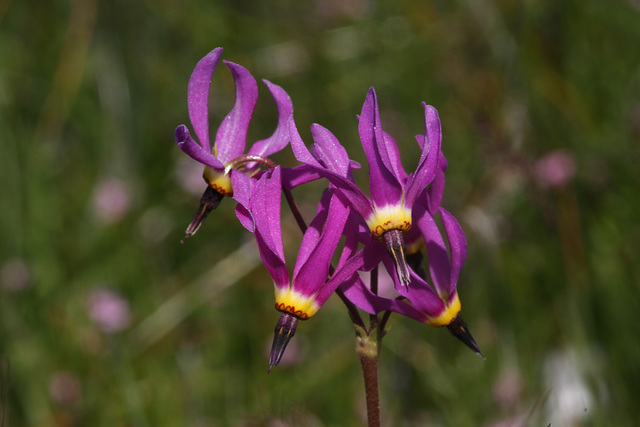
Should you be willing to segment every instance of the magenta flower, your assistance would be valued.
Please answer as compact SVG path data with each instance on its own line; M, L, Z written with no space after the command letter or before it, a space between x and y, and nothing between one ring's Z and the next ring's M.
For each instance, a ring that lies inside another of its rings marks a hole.
M246 155L245 150L247 131L258 98L258 89L255 79L243 66L227 61L223 61L231 71L236 87L236 100L234 106L218 128L213 145L210 143L208 105L211 80L222 53L223 48L216 48L199 61L191 76L188 87L188 106L190 119L199 143L191 137L187 126L183 125L178 126L175 131L175 139L181 150L205 166L203 177L209 186L203 195L198 212L186 231L186 238L194 234L199 228L209 213L218 206L223 197L233 195L231 173L234 169L250 175L255 173L260 163L266 163L265 158L284 148L289 141L286 123L293 110L291 101L287 93L280 87L264 79L263 81L276 102L279 117L276 129L269 138L255 142Z
M536 178L538 182L542 187L553 188L561 188L567 185L575 175L576 169L576 163L574 157L569 153L564 150L555 150L543 156L535 163L534 172Z
M329 131L318 125L313 125L311 130L315 143L315 156L311 155L303 143L293 121L289 124L292 148L298 160L312 167L319 173L328 179L348 201L351 208L359 214L366 223L373 237L377 240L385 242L396 267L396 274L404 286L408 286L411 278L405 255L404 233L408 232L412 224L412 211L414 204L419 197L429 197L429 205L440 202L444 183L442 174L442 185L437 187L431 196L424 196L425 190L438 175L442 134L439 117L436 109L423 103L425 111L425 129L421 144L422 153L416 171L407 176L401 164L397 146L393 138L384 132L381 125L375 91L372 87L368 93L359 118L359 134L369 165L370 198L363 192L344 171L337 170L334 165L319 162L317 153L329 151L340 144Z
M400 298L396 299L385 298L375 294L359 279L343 285L345 296L360 308L372 314L377 314L384 311L390 311L398 313L434 327L447 327L450 332L478 354L484 357L468 329L466 324L459 316L461 305L457 290L458 280L467 255L467 242L463 231L455 217L443 208L439 209L449 246L449 250L433 217L423 205L416 203L414 211L414 221L425 243L429 261L429 274L432 285L414 267L410 269L411 282L410 289L396 285ZM388 259L384 264L391 273L393 267Z
M87 306L90 317L100 330L106 333L114 333L128 328L131 322L131 315L129 303L121 295L114 291L106 289L94 290L87 298Z
M330 189L325 191L319 205L317 214L304 233L291 278L286 265L282 239L280 206L282 186L281 167L266 171L256 182L240 174L234 175L235 199L240 203L237 210L239 219L246 228L255 234L261 256L266 267L273 279L275 288L275 308L282 313L276 327L269 366L277 365L290 339L294 335L298 320L305 320L315 315L320 308L329 298L338 286L352 279L363 262L363 257L361 252L339 264L337 269L331 274L331 260L337 248L344 230L350 211L334 190Z

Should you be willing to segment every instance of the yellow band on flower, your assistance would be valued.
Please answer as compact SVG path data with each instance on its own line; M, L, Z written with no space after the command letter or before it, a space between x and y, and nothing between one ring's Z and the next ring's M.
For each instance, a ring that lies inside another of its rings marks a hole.
M221 173L207 166L206 166L203 173L203 177L206 182L215 190L221 194L229 197L233 196L233 191L230 176L228 173Z
M316 314L320 307L315 301L313 297L303 295L290 288L282 289L276 288L275 293L276 301L275 306L278 311L289 313L303 320L305 320Z
M373 213L366 220L367 224L370 229L373 236L378 240L382 240L382 235L388 231L394 229L398 229L407 232L411 227L411 210L403 205L389 205L381 208L376 207Z
M440 327L449 325L458 315L461 310L461 305L457 292L453 298L446 306L445 310L441 314L436 317L432 318L428 318L425 323L431 326Z

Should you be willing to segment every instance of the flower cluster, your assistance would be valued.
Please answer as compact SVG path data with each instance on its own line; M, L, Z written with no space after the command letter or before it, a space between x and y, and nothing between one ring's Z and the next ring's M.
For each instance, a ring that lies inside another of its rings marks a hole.
M416 170L408 174L402 164L397 144L382 128L376 94L373 88L368 91L358 122L358 130L369 168L369 195L359 188L353 176L359 165L351 159L345 149L329 130L317 124L310 126L314 144L309 149L300 136L294 119L292 101L283 89L265 80L278 109L278 121L275 132L268 138L257 142L245 153L247 130L257 99L257 84L249 72L240 65L224 61L231 71L236 87L236 103L218 129L212 145L209 136L208 99L212 76L221 56L222 48L216 48L197 64L189 82L188 93L189 116L198 141L193 139L185 125L180 125L175 132L176 143L185 153L204 165L204 180L208 184L195 217L186 231L186 238L193 234L225 195L237 201L236 214L242 225L254 235L263 261L274 282L276 309L282 313L276 326L269 366L277 365L299 321L313 317L333 293L337 293L348 307L356 307L371 314L394 312L436 327L445 326L475 352L482 354L459 315L461 306L456 286L467 254L466 239L463 230L453 215L440 206L445 186L446 160L441 150L442 132L437 109L424 103L424 131L416 137L421 153ZM303 234L293 270L287 266L284 254L281 223L281 199L284 194ZM319 199L315 217L307 224L300 214L290 190L314 180L324 180L328 185ZM374 272L385 267L393 281L395 297L379 296L376 280L365 282L363 272ZM289 146L300 164L289 167L277 165L267 157ZM428 258L428 269L423 268L423 248ZM438 226L438 216L445 232Z

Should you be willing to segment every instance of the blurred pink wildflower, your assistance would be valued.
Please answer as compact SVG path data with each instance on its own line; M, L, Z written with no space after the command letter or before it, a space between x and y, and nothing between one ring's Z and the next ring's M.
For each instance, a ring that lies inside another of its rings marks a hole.
M87 299L88 312L90 317L100 330L106 333L114 333L125 329L131 324L131 316L129 303L117 293L111 290L103 289L99 289L92 292Z
M574 158L567 152L563 150L556 150L547 154L538 160L535 165L534 171L537 182L543 187L552 188L562 187L569 183L575 174L576 168L576 164Z
M122 220L129 210L131 206L131 202L132 198L130 189L126 183L119 179L111 177L103 180L95 187L93 198L93 207L94 213L99 222L106 224L113 224Z

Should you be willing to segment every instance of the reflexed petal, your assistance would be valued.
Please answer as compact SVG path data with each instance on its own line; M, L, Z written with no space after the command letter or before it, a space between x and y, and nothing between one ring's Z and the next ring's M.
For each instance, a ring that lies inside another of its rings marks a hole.
M187 127L184 125L179 125L175 131L175 140L180 149L195 160L201 163L219 171L223 171L224 167L220 161L211 154L210 150L207 150L194 141L191 137Z
M324 168L311 154L305 145L300 136L292 116L289 121L291 144L292 149L297 160L313 168L320 174L330 181L348 200L352 208L358 212L364 219L372 215L373 209L370 201L367 197L357 185L345 177L334 171Z
M309 182L323 178L315 171L317 170L305 164L290 168L282 168L282 186L288 189L292 189Z
M330 283L325 284L328 278L331 260L341 238L343 230L349 214L349 210L335 194L330 201L328 209L319 215L322 221L326 220L322 233L317 240L314 233L311 239L303 239L300 251L301 255L296 263L296 269L293 280L293 288L307 295L312 295L325 285L321 294ZM313 245L313 251L307 256L305 246ZM316 299L317 303L321 305L324 301ZM333 293L334 289L328 289L327 292Z
M253 222L253 218L248 210L241 204L237 204L235 209L236 215L242 226L252 233L256 232L255 231L255 226Z
M394 166L394 173L399 179L401 183L405 183L408 177L408 175L403 166L401 162L401 158L398 146L394 138L390 135L384 132L385 145L387 148L388 152L391 162Z
M407 188L405 198L407 204L411 206L417 198L434 179L438 170L438 166L440 155L442 135L439 117L436 109L423 103L425 110L425 140L422 145L422 154L416 171L411 175L407 184Z
M343 249L339 259L337 268L339 268L352 256L357 252L360 243L364 243L366 252L365 261L370 261L363 268L373 269L378 264L380 259L386 254L386 250L383 245L372 239L370 231L362 219L357 212L352 211L346 224L345 241Z
M450 251L451 265L450 287L449 292L450 296L455 291L461 270L466 259L467 253L467 243L465 235L456 218L443 208L440 208L440 211L449 244Z
M312 156L310 151L308 150L297 129L293 114L289 119L288 124L291 142L291 147L295 157L298 161L302 163L310 166L317 169L324 169L322 165Z
M316 215L309 225L304 233L297 257L293 273L293 281L295 282L299 269L303 266L317 246L320 238L323 232L329 210L329 203L332 197L333 193L327 190L324 190L320 203L319 203Z
M225 118L217 131L215 144L217 156L224 164L244 153L248 128L258 96L258 90L256 81L250 73L243 67L237 64L226 61L222 61L230 68L236 87L236 97L234 106L231 111Z
M396 285L396 289L398 293L407 298L416 309L428 317L436 317L443 313L446 307L445 303L431 287L430 285L421 278L413 271L411 271L411 278L412 280L408 290L405 290L404 287ZM390 272L389 267L387 263L384 264Z
M209 96L212 77L222 54L223 48L219 47L210 52L198 62L190 78L188 86L188 107L190 119L197 137L205 151L211 153L211 146L209 136L208 105Z
M424 239L428 255L429 267L430 275L437 293L444 299L448 298L450 291L450 272L451 270L446 246L439 229L433 218L425 209L422 205L416 204L414 210L417 225Z
M234 193L232 198L238 202L236 209L236 215L243 226L250 232L255 232L255 227L252 216L249 210L250 208L250 199L253 188L256 182L256 180L238 171L233 170L231 171L232 185L234 189Z
M275 131L269 138L255 142L249 151L249 154L253 154L265 157L267 157L283 149L289 143L289 132L287 124L289 118L293 112L293 107L292 102L289 96L281 87L266 80L263 80L274 98L278 112L278 123Z
M356 271L370 271L376 267L386 253L384 246L375 241L354 253L352 244L354 243L352 234L347 232L347 240L338 266L329 280L317 295L316 300L319 304L323 304L333 293L337 287L344 285L343 289L348 288L349 284L359 277ZM352 254L348 257L344 257L345 253Z
M402 189L401 178L397 172L397 162L393 154L389 154L390 149L385 144L390 141L385 139L380 120L378 106L375 91L371 88L366 97L359 120L359 132L362 144L369 164L370 182L370 193L375 205L379 207L397 204L402 196Z
M315 143L313 147L313 157L322 163L324 167L344 177L348 177L350 162L349 157L345 149L331 132L325 128L317 124L311 125L311 132Z
M321 288L316 297L316 301L319 305L323 305L339 286L352 280L354 275L357 276L357 270L364 264L363 250L361 250L352 257L347 260L343 265L336 270L326 284Z
M447 166L447 160L441 151L437 173L433 181L427 191L427 202L428 210L433 216L437 211L441 204L443 196L445 184L445 173Z
M277 287L285 287L289 285L289 277L285 263L281 229L281 193L280 166L264 173L255 185L250 202L250 209L255 225L255 233L261 256Z
M342 285L342 289L346 297L359 308L370 314L378 314L385 311L391 311L411 318L420 322L425 322L425 315L420 312L406 302L396 299L391 299L382 297L375 294L371 291L359 276L356 276L355 279Z

